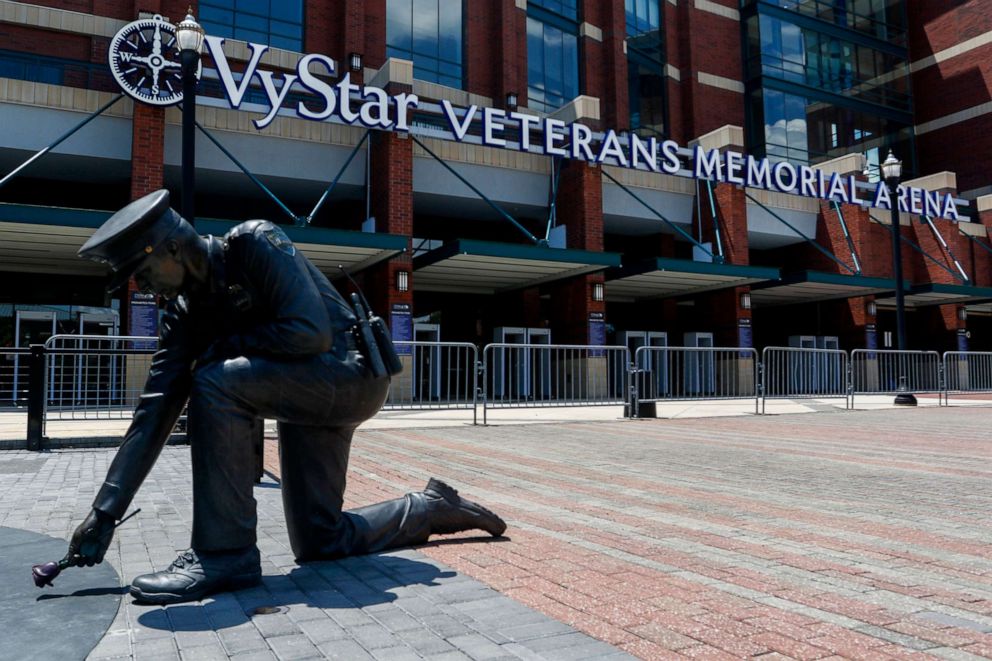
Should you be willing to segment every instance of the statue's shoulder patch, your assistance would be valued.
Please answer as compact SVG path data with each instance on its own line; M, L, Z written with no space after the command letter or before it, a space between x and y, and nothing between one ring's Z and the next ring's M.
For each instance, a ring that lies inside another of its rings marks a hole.
M273 247L291 256L295 255L296 249L292 242L282 229L275 225L267 223L267 224L259 228L260 232Z

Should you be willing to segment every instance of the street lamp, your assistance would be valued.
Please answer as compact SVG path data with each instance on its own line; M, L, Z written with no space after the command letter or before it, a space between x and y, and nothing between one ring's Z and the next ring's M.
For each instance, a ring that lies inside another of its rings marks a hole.
M898 193L902 164L890 150L886 159L881 165L882 173L890 195L890 202L893 245L893 267L895 282L896 306L897 348L900 352L906 350L904 295L901 249L901 230L898 200ZM900 364L898 392L894 403L899 406L917 406L917 401L914 395L908 391L903 367L904 355L900 354L897 360Z
M195 154L195 124L196 86L201 50L204 39L204 30L196 21L192 14L192 8L190 5L187 15L176 27L176 36L181 55L183 90L182 125L182 191L181 214L191 224L195 223L194 208Z

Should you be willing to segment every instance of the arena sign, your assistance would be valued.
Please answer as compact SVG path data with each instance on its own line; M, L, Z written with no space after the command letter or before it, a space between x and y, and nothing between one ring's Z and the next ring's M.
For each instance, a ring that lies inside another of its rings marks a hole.
M540 153L546 155L713 181L889 210L893 202L884 182L878 182L868 196L861 197L856 177L829 173L812 167L757 158L731 150L684 149L676 141L641 137L632 133L621 136L612 128L599 135L585 124L490 107L457 108L445 99L439 104L444 121L457 141L467 140L471 128L484 146ZM252 122L259 131L267 127L283 111L311 121L339 121L379 130L410 132L413 113L422 105L416 94L406 93L391 95L379 87L354 84L348 72L333 85L326 80L337 78L337 62L323 54L307 54L300 58L294 73L270 71L259 66L268 46L248 42L251 55L238 81L224 52L225 38L207 35L205 40L228 104L234 109L240 109L254 80L258 79L266 99L264 116ZM165 73L173 74L175 51L172 27L156 16L162 26L151 25L147 19L126 25L111 43L110 63L123 90L141 102L168 106L182 101ZM961 220L952 195L900 185L896 202L901 212ZM305 91L307 99L288 103L289 92L294 89ZM140 66L158 65L145 77ZM138 52L149 43L152 51L146 56ZM517 136L515 140L507 140L507 133ZM139 24L149 36L135 28Z

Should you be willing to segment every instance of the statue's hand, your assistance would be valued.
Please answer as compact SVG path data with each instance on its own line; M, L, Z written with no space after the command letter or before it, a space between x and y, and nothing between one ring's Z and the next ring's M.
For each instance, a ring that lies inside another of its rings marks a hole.
M76 529L69 544L67 559L75 566L90 566L101 563L112 539L115 526L113 517L101 511L94 509Z

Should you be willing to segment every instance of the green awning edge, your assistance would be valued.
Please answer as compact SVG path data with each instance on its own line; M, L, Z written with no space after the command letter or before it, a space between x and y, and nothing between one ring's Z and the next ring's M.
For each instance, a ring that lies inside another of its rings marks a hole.
M552 248L532 245L461 239L457 239L414 258L414 270L420 269L461 254L500 258L571 263L601 266L604 268L621 266L621 256L617 253L589 251L585 250Z

